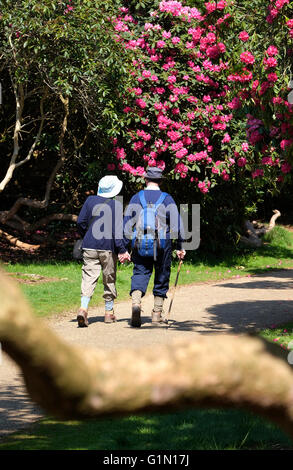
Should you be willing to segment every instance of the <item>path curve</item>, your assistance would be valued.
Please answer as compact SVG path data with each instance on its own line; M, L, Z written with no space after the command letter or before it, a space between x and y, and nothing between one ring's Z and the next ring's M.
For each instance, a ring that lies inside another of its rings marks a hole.
M116 302L115 311L119 320L114 324L104 324L103 319L103 307L91 308L89 312L90 328L78 328L74 311L45 319L46 323L67 342L88 346L109 349L128 347L137 348L170 342L178 338L194 339L199 334L209 334L226 333L238 335L251 330L260 329L293 320L293 268L250 277L244 277L212 283L204 283L177 287L175 299L173 305L169 327L163 326L153 327L150 320L153 297L148 294L143 300L143 323L141 329L134 329L129 326L130 310L130 301ZM42 411L30 401L24 389L21 375L17 366L3 353L0 368L0 437L19 429L37 420L43 415ZM168 294L171 298L172 288ZM168 309L169 299L165 305Z

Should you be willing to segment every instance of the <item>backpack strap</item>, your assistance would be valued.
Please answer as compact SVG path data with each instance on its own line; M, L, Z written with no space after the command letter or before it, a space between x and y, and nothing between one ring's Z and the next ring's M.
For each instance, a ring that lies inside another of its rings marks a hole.
M165 199L167 195L167 193L163 192L162 192L159 198L156 202L155 205L155 209L156 209L162 204Z
M141 205L142 205L143 209L147 208L147 204L144 193L144 190L141 190L139 193L139 197ZM162 192L158 200L154 203L155 208L156 210L158 206L162 204L165 199L168 193Z
M139 193L139 197L141 205L142 205L143 209L147 208L147 204L144 193L144 190L141 190Z
M147 214L145 209L147 209L147 203L145 197L144 192L142 189L139 193L139 196L140 202L142 206L144 212L143 215L143 221L144 227L146 226L147 222Z

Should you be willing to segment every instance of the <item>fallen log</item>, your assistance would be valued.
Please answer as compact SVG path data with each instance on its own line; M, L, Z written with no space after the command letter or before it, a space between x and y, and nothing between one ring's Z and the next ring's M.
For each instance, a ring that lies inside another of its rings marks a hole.
M262 240L259 236L270 232L275 226L276 221L281 215L280 211L276 210L273 210L273 215L268 225L260 225L255 221L251 222L247 220L245 221L244 226L247 236L241 236L240 241L245 244L254 247L260 247L262 244Z
M19 248L26 251L34 251L40 248L41 245L35 245L26 243L21 241L17 238L0 229L0 237L5 238L10 244Z

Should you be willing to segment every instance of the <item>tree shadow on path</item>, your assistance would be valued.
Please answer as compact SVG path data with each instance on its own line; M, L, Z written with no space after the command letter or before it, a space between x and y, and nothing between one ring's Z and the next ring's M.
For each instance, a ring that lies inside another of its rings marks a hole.
M43 416L43 412L38 406L33 403L26 392L21 379L17 384L1 386L0 395L0 421L1 425L0 432L0 439L11 432L15 431L15 429L20 429L26 427Z
M262 274L262 278L274 278L274 280L270 279L266 280L254 278L250 278L246 281L242 283L238 282L233 282L221 283L221 287L239 289L279 289L288 290L293 289L293 270L282 270L278 271L275 271L264 274Z
M174 329L184 331L196 331L202 334L210 334L214 332L221 333L242 333L256 331L289 321L293 321L293 300L283 301L273 300L253 300L251 301L237 301L214 305L206 309L208 315L198 320L182 321L170 321L170 329Z

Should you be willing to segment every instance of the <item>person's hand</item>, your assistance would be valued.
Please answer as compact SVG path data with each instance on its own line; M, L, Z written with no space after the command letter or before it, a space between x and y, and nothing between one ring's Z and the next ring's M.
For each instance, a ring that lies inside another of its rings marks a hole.
M176 253L177 257L181 260L183 260L186 254L186 251L182 249L183 250L177 250Z
M118 254L118 258L121 264L124 264L125 261L130 261L131 259L131 257L129 253L128 252L124 252L126 253Z

